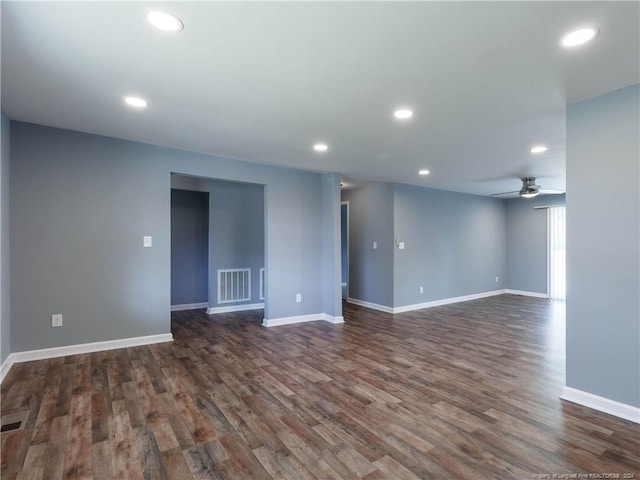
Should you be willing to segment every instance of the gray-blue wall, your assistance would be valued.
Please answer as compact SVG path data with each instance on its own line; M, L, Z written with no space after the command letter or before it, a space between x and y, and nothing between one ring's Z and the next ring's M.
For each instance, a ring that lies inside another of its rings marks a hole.
M394 308L437 300L504 289L506 236L505 202L497 199L405 185L395 184L394 189L394 226L396 242L404 242L404 250L394 246ZM424 286L424 293L419 292L419 286Z
M567 386L640 408L640 198L639 194L640 158L639 132L640 128L640 86L636 85L572 105L567 110L567 285L566 380Z
M205 192L198 192L175 189L171 189L171 305L179 305L203 303L208 303L209 293L209 194Z
M0 147L1 151L0 168L0 313L1 317L0 326L0 363L4 362L11 351L10 293L10 232L9 228L10 182L10 122L3 111L0 113L1 121L1 130Z
M341 270L341 283L344 284L347 282L348 264L348 205L344 203L341 206L341 263L342 261Z
M349 296L355 299L395 308L455 297L505 289L506 213L506 204L503 200L398 184L376 184L343 192L343 200L349 201L350 214L349 223ZM405 248L399 249L397 242L404 242ZM372 248L376 240L378 249Z
M349 230L350 234L349 243L349 297L363 301L389 307L393 306L393 261L394 251L393 242L394 238L393 223L393 184L375 184L370 186L344 191L342 199L349 202ZM377 242L377 249L373 249L373 242Z
M323 294L336 290L336 284L323 285L322 262L341 254L338 247L335 252L323 252L322 233L323 176L319 174L244 162L18 122L11 122L11 270L12 352L164 333L170 332L170 194L172 172L189 175L265 185L267 296L265 317L269 319L323 313ZM64 314L64 327L51 329L52 313ZM142 248L144 235L153 235L153 248ZM296 304L295 293L302 293L303 301Z
M528 199L520 198L507 200L506 212L507 216L507 242L506 261L507 273L506 284L508 289L544 294L548 294L548 261L547 257L548 241L547 209L534 209L533 206L558 205L565 205L565 195L548 195Z
M21 123L11 122L11 264L12 352L158 334L169 334L170 250L170 186L162 149L97 136ZM63 314L63 328L51 328L51 314ZM144 235L152 236L153 248L143 248Z
M263 302L259 299L260 270L265 264L264 219L264 187L260 185L234 182L210 181L209 186L210 197L209 202L210 215L209 230L210 285L209 302L210 306L225 306L246 303L254 304ZM218 269L238 269L248 267L251 271L251 299L247 301L218 304Z
M340 232L341 228L340 213L340 175L336 173L323 173L322 208L323 215L322 224L323 237L322 241L323 263L322 261L323 284L328 286L333 284L333 288L326 288L323 293L323 312L333 317L342 317L341 280L341 249ZM334 255L330 252L340 252L340 255Z

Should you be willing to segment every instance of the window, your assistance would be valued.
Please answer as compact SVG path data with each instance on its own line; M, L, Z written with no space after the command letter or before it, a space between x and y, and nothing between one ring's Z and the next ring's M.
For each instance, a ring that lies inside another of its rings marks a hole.
M549 297L552 299L566 299L566 210L565 206L552 206L548 208L548 252L549 266L548 270L549 274Z

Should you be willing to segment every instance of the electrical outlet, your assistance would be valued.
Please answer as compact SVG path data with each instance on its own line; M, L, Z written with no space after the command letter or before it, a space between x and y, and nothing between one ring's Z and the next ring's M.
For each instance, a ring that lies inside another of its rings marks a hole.
M152 237L150 236L144 236L143 239L143 247L148 248L152 247Z
M297 295L296 293L296 303L301 303L302 301L302 296L299 292Z
M499 278L497 275L495 278L495 282L498 283L499 282Z
M55 314L51 316L52 326L53 327L59 327L63 326L63 315L61 314Z
M373 249L377 249L377 245L378 246L376 241L374 241L373 244Z
M420 286L419 289L419 293L424 293L424 291L423 286Z

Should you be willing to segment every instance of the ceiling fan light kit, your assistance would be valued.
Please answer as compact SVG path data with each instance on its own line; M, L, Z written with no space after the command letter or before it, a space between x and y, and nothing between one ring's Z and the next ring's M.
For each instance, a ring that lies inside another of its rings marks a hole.
M540 193L537 191L522 191L519 193L521 197L526 198L532 198L538 195Z
M520 179L522 182L522 188L518 191L514 191L492 194L491 197L504 197L508 198L512 197L516 194L523 198L533 198L541 194L562 194L566 192L560 190L546 189L542 189L541 186L536 184L536 177L523 177Z

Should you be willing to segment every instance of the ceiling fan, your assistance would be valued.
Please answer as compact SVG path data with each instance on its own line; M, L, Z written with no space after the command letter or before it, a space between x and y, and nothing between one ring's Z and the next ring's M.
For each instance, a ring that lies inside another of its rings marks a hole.
M513 196L516 194L524 198L533 198L540 194L561 194L566 193L562 190L546 189L542 189L541 186L536 184L536 177L521 177L522 185L520 191L514 191L492 194L491 197L506 197Z

